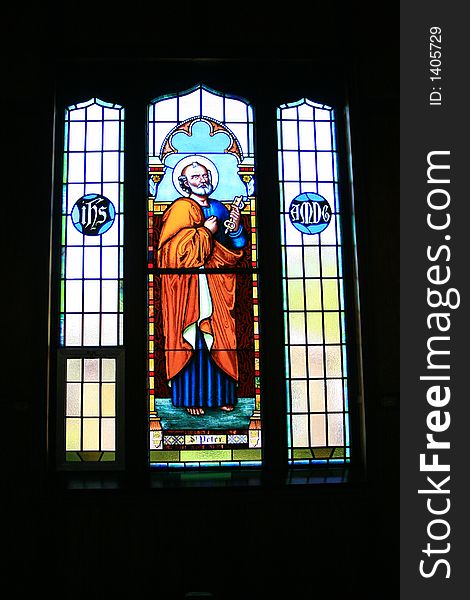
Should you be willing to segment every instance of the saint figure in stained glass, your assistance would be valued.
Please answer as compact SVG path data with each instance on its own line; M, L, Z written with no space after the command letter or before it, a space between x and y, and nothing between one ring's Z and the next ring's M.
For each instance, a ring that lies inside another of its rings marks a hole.
M236 387L239 377L238 368L235 315L236 274L231 270L243 256L243 249L248 243L248 235L240 220L240 200L235 198L230 210L223 204L210 196L214 190L218 176L217 168L207 157L191 155L179 161L174 170L173 182L182 195L171 204L163 215L157 255L158 267L162 269L178 269L178 272L164 272L161 278L161 295L166 371L174 407L184 407L190 415L203 415L206 408L217 408L229 412L233 410L237 401Z

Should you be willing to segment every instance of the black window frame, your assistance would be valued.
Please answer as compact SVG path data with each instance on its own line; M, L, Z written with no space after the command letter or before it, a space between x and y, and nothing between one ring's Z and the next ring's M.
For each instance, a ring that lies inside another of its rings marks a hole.
M92 59L86 58L58 60L55 66L54 180L52 198L51 273L50 382L57 380L59 287L60 271L60 212L64 109L69 105L88 100L93 96L125 107L125 184L124 292L125 406L125 467L120 473L120 480L125 482L174 480L167 473L151 470L148 463L147 416L146 323L147 156L146 151L147 105L157 97L189 89L198 84L248 100L254 106L258 223L260 347L263 436L263 464L259 472L260 481L273 482L288 481L292 474L303 474L306 481L340 475L345 481L365 476L365 421L361 364L360 324L357 265L349 124L348 75L342 63L337 61L285 58L219 59ZM334 108L337 121L338 164L342 217L343 258L351 435L351 463L339 466L301 468L288 466L287 451L284 350L277 143L276 107L302 98L324 103ZM57 475L56 432L57 389L51 384L49 393L48 470ZM251 469L242 467L233 473L233 481L252 476Z

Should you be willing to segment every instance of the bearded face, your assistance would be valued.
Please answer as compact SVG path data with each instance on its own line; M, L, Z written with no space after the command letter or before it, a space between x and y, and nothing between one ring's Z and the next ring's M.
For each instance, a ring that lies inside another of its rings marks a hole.
M192 193L198 196L209 196L213 190L210 173L204 166L198 163L194 163L184 169L181 176L181 183Z

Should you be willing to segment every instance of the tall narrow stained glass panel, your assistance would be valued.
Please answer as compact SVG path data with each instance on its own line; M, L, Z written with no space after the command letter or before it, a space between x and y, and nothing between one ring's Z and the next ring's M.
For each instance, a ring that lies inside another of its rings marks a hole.
M337 157L334 110L327 106L304 99L278 107L278 146L283 274L284 317L286 342L288 443L289 464L344 463L350 461L350 447L344 294L343 281L340 201L337 168Z
M253 141L253 109L246 101L198 85L190 90L156 99L148 107L148 377L149 399L149 461L154 468L177 468L260 465L261 441L256 229L255 164Z
M69 106L65 112L64 156L62 210L60 312L60 336L59 393L64 403L59 429L65 450L65 463L115 461L118 453L117 440L121 375L118 357L123 344L123 210L124 110L121 106L93 98L86 102Z

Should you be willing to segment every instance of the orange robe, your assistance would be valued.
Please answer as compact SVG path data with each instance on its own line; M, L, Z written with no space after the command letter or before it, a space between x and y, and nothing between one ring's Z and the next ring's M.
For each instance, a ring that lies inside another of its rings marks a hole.
M210 354L217 366L234 380L238 381L238 363L234 314L236 279L236 273L203 273L161 273L161 291L167 378L170 380L178 374L189 361L194 351L192 344L183 335L194 325L212 340ZM214 239L211 232L203 226L204 216L201 207L190 198L178 198L165 212L162 219L163 223L158 246L157 263L159 268L181 269L206 267L210 268L233 267L242 256L243 251L228 249ZM207 294L207 286L210 298L210 312L201 310L201 293ZM205 290L199 290L200 286L204 286Z

